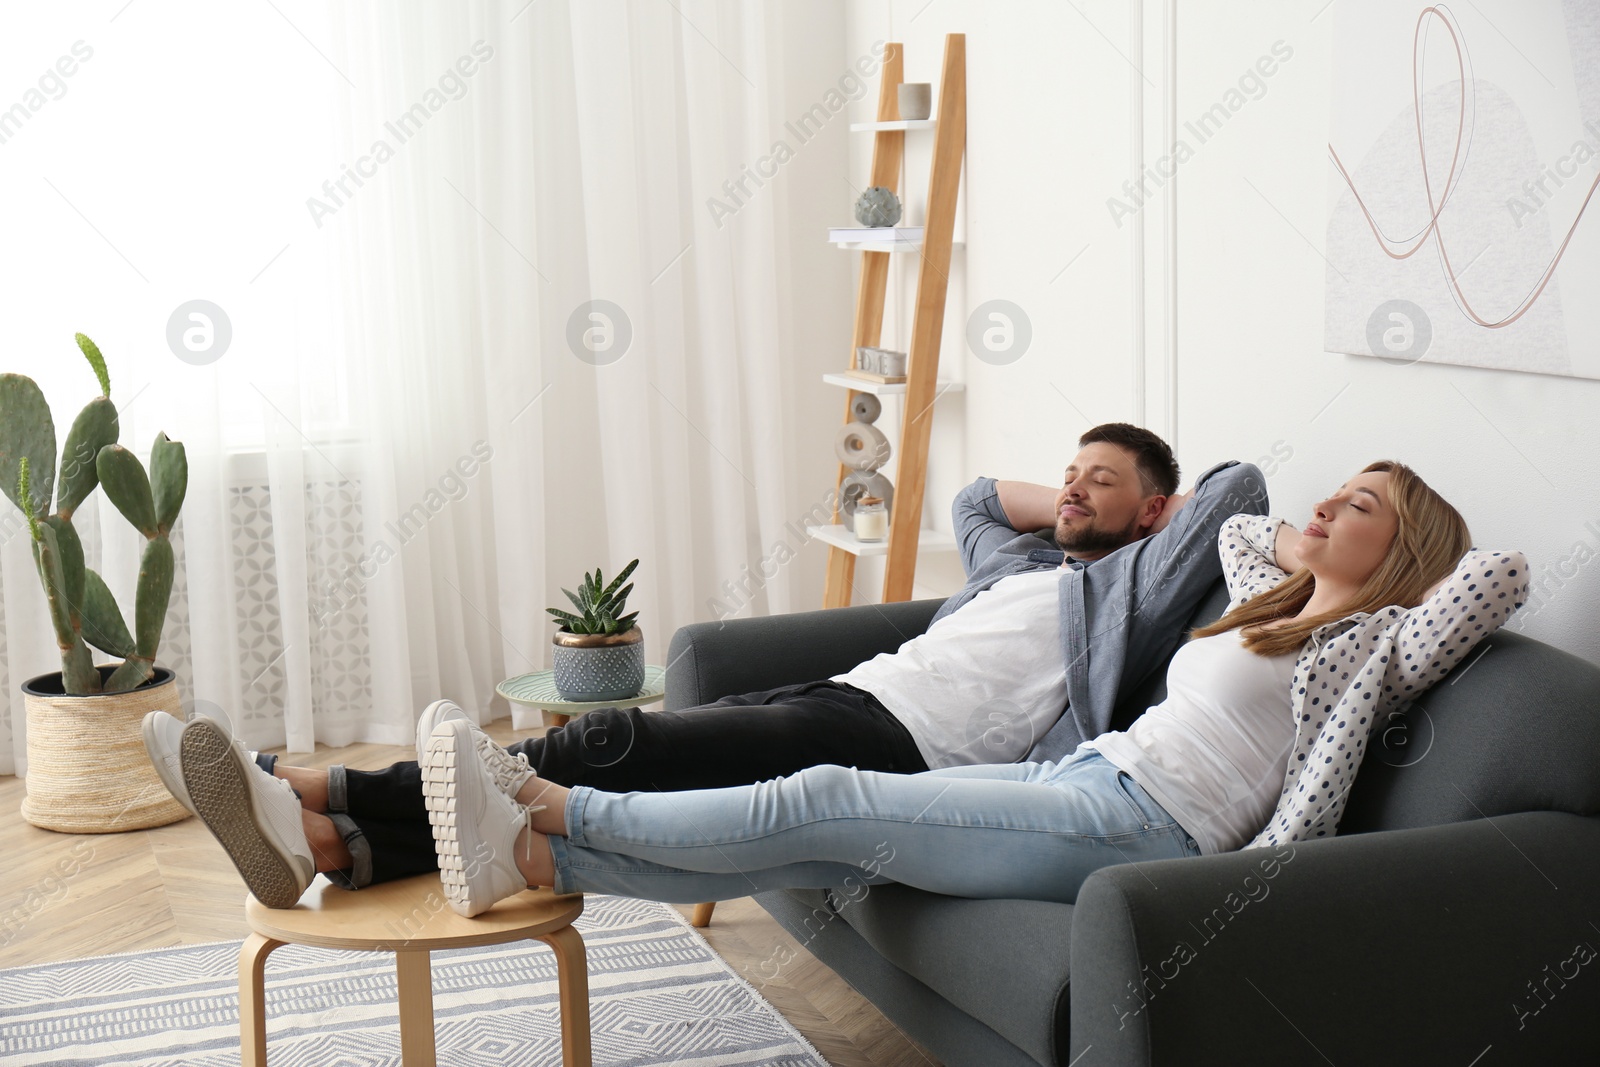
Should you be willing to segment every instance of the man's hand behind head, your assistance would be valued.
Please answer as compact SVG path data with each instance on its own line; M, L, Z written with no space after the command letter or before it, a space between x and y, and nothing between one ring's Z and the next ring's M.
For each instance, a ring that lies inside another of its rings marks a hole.
M1154 535L1166 527L1173 517L1195 494L1192 488L1189 492L1166 497L1163 509L1149 529L1148 535Z

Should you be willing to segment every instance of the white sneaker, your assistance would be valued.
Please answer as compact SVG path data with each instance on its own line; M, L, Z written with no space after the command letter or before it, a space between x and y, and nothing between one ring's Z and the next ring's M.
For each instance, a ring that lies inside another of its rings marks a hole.
M479 755L494 777L496 788L510 798L514 799L524 783L535 774L524 754L513 755L495 742L452 701L439 699L425 708L419 719L416 736L417 760L419 764L424 763L429 742L438 724L445 722L462 721L470 725Z
M150 759L160 779L174 797L192 814L198 815L183 779L179 757L180 738L186 721L160 710L147 713L141 724L143 739ZM223 729L231 735L231 729L225 721L218 720ZM215 719L215 715L205 711L197 711L196 714ZM250 751L248 756L253 762L256 754Z
M543 805L524 807L502 792L494 775L479 754L471 723L462 718L443 721L438 724L421 761L424 795L433 834L444 893L452 909L469 918L488 910L498 901L529 888L517 867L512 853L518 833L531 825L531 813L545 809Z
M263 771L217 722L201 716L183 725L179 745L179 762L183 783L197 813L225 849L253 896L268 908L291 908L315 877L315 864L303 827L301 805L289 783Z
M149 711L142 721L141 728L148 755L159 778L173 796L192 814L198 814L183 779L179 759L179 742L185 723L165 711Z
M464 711L455 703L447 699L441 699L429 704L422 712L417 723L415 739L416 743L417 762L421 765L424 761L429 742L436 726L441 722L457 720L470 721Z

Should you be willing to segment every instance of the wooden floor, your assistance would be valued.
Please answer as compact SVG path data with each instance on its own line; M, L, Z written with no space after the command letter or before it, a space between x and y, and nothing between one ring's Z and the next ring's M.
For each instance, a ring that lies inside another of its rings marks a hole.
M95 955L243 938L248 932L243 919L244 886L220 847L196 818L147 831L99 835L60 834L35 828L20 818L25 783L16 777L0 777L0 852L8 869L0 880L0 968ZM710 928L700 931L714 950L750 981L831 1063L843 1067L939 1067L936 1061L828 968L817 961L751 899L719 903ZM292 762L318 767L338 763L369 769L414 756L407 748L363 744L296 756ZM763 961L789 959L773 981L764 981ZM506 719L488 730L499 741L516 739Z

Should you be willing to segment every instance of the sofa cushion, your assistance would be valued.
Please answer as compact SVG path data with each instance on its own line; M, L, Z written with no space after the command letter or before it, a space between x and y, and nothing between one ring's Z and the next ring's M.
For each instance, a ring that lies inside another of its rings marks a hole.
M1056 1047L1057 1036L1066 1034L1070 1012L1068 983L1073 906L1048 902L1020 900L978 900L941 896L897 884L874 885L854 902L836 893L830 895L837 912L883 957L1042 1062L1054 1062L1066 1049Z
M1523 811L1559 810L1581 815L1600 813L1600 775L1595 774L1592 754L1600 749L1600 667L1519 634L1502 630L1401 714L1375 728L1339 829L1343 833L1430 826Z
M727 695L760 692L791 684L822 679L845 672L883 652L892 652L913 636L923 633L944 599L934 598L922 600L860 605L772 616L727 619L685 625L675 632L669 645L664 710L677 711L713 702Z
M947 999L893 964L838 915L826 889L791 889L759 893L754 898L815 958L834 970L896 1025L948 1064L981 1064L985 1067L1039 1067L1039 1060L1001 1036L986 1023L953 1006ZM773 977L773 968L786 967L789 957L777 951L762 964L758 985Z

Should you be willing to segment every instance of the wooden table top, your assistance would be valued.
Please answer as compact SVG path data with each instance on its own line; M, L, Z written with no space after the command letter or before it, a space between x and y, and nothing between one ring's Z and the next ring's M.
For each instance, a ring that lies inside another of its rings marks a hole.
M420 951L500 943L547 934L571 924L583 911L583 894L557 895L548 889L531 889L496 903L491 910L469 919L453 912L445 898L438 873L372 885L357 891L345 890L320 877L291 909L271 909L247 895L246 920L254 932L281 942L325 947L385 951Z

